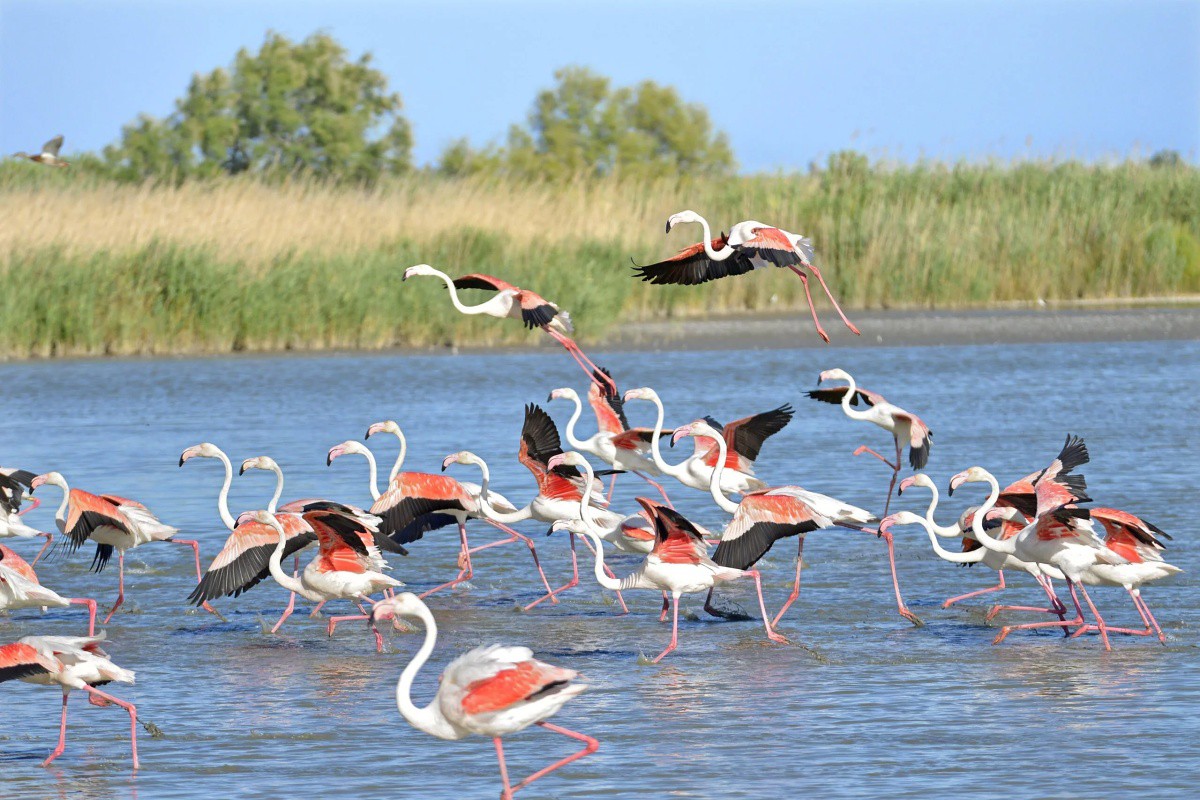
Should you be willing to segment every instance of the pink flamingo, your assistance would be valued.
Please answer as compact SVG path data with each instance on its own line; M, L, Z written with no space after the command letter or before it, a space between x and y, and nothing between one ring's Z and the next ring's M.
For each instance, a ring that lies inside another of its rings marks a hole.
M434 701L419 709L411 699L411 686L435 647L438 627L428 607L414 594L406 592L376 604L371 614L371 624L401 616L421 621L425 629L425 639L420 649L402 672L396 687L396 701L400 714L417 729L444 740L458 740L474 734L492 737L499 762L502 784L501 800L511 800L514 793L552 772L599 749L597 739L546 722L567 702L584 691L588 686L574 682L579 673L536 660L529 648L493 645L473 649L455 659L442 671ZM547 730L584 743L584 749L555 762L513 785L509 778L501 739L535 724Z
M843 322L852 333L860 336L860 331L847 319L812 260L815 253L810 239L755 221L746 221L735 224L728 234L713 239L709 223L695 211L685 210L669 217L666 224L666 233L680 223L697 223L702 226L703 240L680 251L669 259L644 266L635 264L637 276L653 284L695 285L769 266L785 267L795 272L801 279L816 331L826 343L830 340L816 316L805 270L814 273Z
M53 541L53 535L28 526L22 519L25 514L39 507L41 501L37 498L27 497L34 474L26 470L11 468L0 468L0 539L12 537L21 538L43 537L47 540L33 560L35 566ZM28 508L20 509L25 499L29 499L31 504Z
M38 577L32 567L14 551L0 544L0 610L13 610L26 608L67 607L71 605L83 605L89 610L88 636L94 635L97 610L96 600L88 598L65 598L40 584Z
M452 303L459 312L466 315L485 315L501 318L520 319L528 329L540 328L566 349L590 379L601 374L596 366L570 337L574 330L570 315L555 304L528 290L520 288L494 276L475 273L452 279L446 274L426 264L419 264L405 270L403 281L413 276L431 276L442 280L449 290ZM463 305L458 296L458 289L477 289L496 292L495 296L483 303L472 306ZM616 387L608 377L598 379L606 381L615 393Z
M85 637L31 636L0 647L0 682L16 679L35 684L61 687L63 699L59 741L56 748L41 765L46 767L64 752L66 740L67 704L70 691L75 689L87 692L91 704L102 707L117 704L129 713L131 725L132 762L134 771L139 767L136 735L138 726L136 707L95 687L112 682L134 683L135 673L117 666L98 645L105 639L102 635Z
M201 579L198 541L173 538L179 529L164 524L142 503L115 495L96 495L70 487L59 472L50 472L31 479L31 492L44 484L57 486L63 490L63 500L56 512L56 522L61 533L65 535L68 549L71 553L88 540L96 542L96 552L92 564L93 571L98 572L104 569L115 550L118 554L119 584L117 599L103 621L106 625L124 601L124 557L126 550L154 541L163 541L191 547L194 554L197 582Z
M814 390L806 393L810 398L832 404L840 404L845 414L850 418L870 422L892 433L895 445L895 463L889 461L874 450L864 445L858 448L854 454L869 453L893 469L883 515L888 515L892 493L902 466L901 458L903 443L909 444L909 462L914 469L923 469L927 464L933 436L929 428L919 417L887 401L882 395L858 387L853 377L840 368L821 372L817 384L830 380L846 380L848 385ZM860 400L869 408L863 411L854 410L851 406L857 406Z

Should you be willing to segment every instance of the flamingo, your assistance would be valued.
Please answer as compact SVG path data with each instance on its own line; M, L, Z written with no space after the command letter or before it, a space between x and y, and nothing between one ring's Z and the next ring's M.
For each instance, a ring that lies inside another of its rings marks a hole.
M270 528L275 532L276 545L269 562L270 574L282 587L311 601L323 604L331 600L345 599L355 602L362 613L358 616L331 617L327 626L327 635L332 637L338 622L367 619L368 613L361 603L370 601L370 594L404 586L403 582L382 573L388 568L380 552L374 545L374 534L352 509L335 503L322 503L304 513L303 517L317 535L319 546L318 554L298 579L283 571L282 562L288 537L283 526L274 514L262 510L243 513L245 519ZM376 631L377 650L382 653L382 639Z
M716 585L748 576L754 580L765 630L770 641L788 643L787 639L774 631L764 604L759 573L754 570L744 570L721 566L713 561L708 555L703 532L676 511L647 498L638 496L637 500L654 524L655 538L653 548L639 568L620 580L606 574L601 539L592 527L584 526L580 531L593 541L595 554L594 574L601 587L612 590L647 589L670 594L672 610L672 635L667 647L650 662L658 663L677 647L679 599L682 594L711 591ZM551 528L573 530L570 520L558 520ZM565 456L555 456L550 463L555 466Z
M83 605L89 610L88 636L94 635L97 605L95 600L88 598L65 598L41 585L34 570L23 558L6 546L0 543L0 610L13 610L26 608L67 607L71 605Z
M909 462L914 469L923 469L927 464L933 436L929 428L919 417L888 402L882 395L858 387L853 377L841 369L831 369L820 373L818 385L829 380L846 380L848 385L814 390L807 392L809 398L832 404L840 404L845 414L852 419L868 421L892 433L896 449L895 462L891 462L874 450L864 445L855 450L855 456L867 451L893 469L883 515L888 515L892 495L901 467L902 442L909 444ZM860 400L869 408L863 411L854 410L851 406L857 406Z
M22 151L13 154L12 158L23 158L49 167L66 168L70 163L58 157L65 138L59 135L43 144L40 152L32 155Z
M118 597L102 623L106 625L124 601L124 555L127 550L152 541L162 541L192 547L198 584L201 578L198 541L173 538L179 529L164 524L145 506L139 502L111 494L97 495L78 489L70 489L62 474L53 471L34 477L31 482L31 492L44 484L57 486L63 490L63 498L55 517L59 531L66 536L66 548L72 553L89 539L97 544L91 570L99 572L105 568L114 550L118 553L119 574Z
M224 468L224 478L218 497L218 513L223 523L228 530L233 531L236 526L236 521L230 511L228 503L228 495L233 478L232 463L226 454L218 447L212 443L204 442L185 449L180 455L179 464L180 468L193 457L210 458L219 460Z
M1038 513L1036 519L1015 536L1006 540L995 539L983 529L982 521L999 498L1000 488L993 475L977 465L955 475L950 482L951 492L966 482L986 482L991 490L988 497L975 514L972 529L976 539L985 547L1037 564L1053 566L1062 572L1072 597L1076 613L1076 619L1033 623L1004 627L994 640L998 644L1014 630L1053 626L1062 627L1077 627L1086 625L1076 591L1082 594L1094 619L1105 649L1111 649L1105 623L1084 587L1085 575L1095 581L1098 575L1092 569L1098 564L1120 564L1129 563L1125 557L1106 547L1091 527L1087 509L1076 507L1074 503L1087 498L1073 497L1073 503L1063 504L1058 502L1063 488L1061 484L1050 486L1051 481L1039 482L1046 490L1038 492Z
M549 584L542 569L533 541L506 525L487 519L483 514L479 499L481 488L473 484L459 482L448 476L416 472L394 470L386 492L380 493L376 485L376 463L370 450L357 442L347 441L330 449L326 464L345 454L360 454L367 458L370 470L370 488L376 499L370 510L382 519L380 541L385 549L408 552L402 547L422 538L425 532L457 523L460 538L459 573L454 579L426 591L422 597L453 587L471 579L473 572L472 553L520 540L528 547L541 580L549 592ZM469 546L466 533L467 519L481 519L508 534L507 538L473 548ZM502 495L491 493L493 503L502 508L516 510Z
M452 303L459 312L466 315L486 315L499 318L520 319L528 329L540 328L566 349L591 380L600 371L569 335L574 329L569 313L533 292L516 286L493 276L476 273L452 279L446 274L426 264L418 264L406 270L402 280L415 276L431 276L442 280L449 290ZM458 298L458 289L477 289L496 292L495 296L483 303L471 306L464 305ZM610 378L599 378L607 383L615 393L616 387Z
M0 539L13 537L20 538L45 537L46 541L32 563L36 565L53 540L53 534L40 531L25 524L22 518L24 514L37 508L41 504L38 498L28 498L31 502L30 507L22 510L21 506L27 497L34 474L26 470L10 468L0 468Z
M727 456L721 476L721 490L726 493L740 494L765 488L766 484L753 475L754 465L765 440L786 426L794 413L788 404L778 408L735 421L723 426L708 417L710 424L721 429L719 436L725 440ZM643 387L629 390L624 395L624 401L645 400L654 404L657 411L656 423L649 436L651 458L656 467L663 473L674 477L686 486L701 491L708 491L711 476L717 463L718 451L713 440L696 436L697 445L694 454L678 465L667 464L661 455L660 436L673 431L663 431L664 411L661 399L653 389Z
M713 555L714 561L723 566L748 569L757 563L777 540L790 536L798 536L798 550L796 574L792 592L771 623L775 626L799 596L804 538L808 532L838 526L865 532L873 532L864 526L877 519L867 511L831 497L792 485L765 488L746 493L738 503L731 502L721 490L721 474L727 457L725 439L703 419L675 429L673 441L688 436L704 436L715 439L719 453L718 464L710 479L709 489L715 503L734 517L727 526ZM899 613L915 625L923 625L922 621L906 607L901 596L894 564L892 539L879 533L887 541L892 575ZM704 606L708 612L720 616L724 615L711 607L711 593Z
M847 319L812 260L815 253L810 239L755 221L746 221L735 224L728 234L713 239L709 223L695 211L685 210L669 217L666 224L666 234L680 223L697 223L702 226L703 240L680 251L669 259L644 266L635 264L636 276L653 284L695 285L769 266L787 267L801 278L816 331L826 343L830 339L818 321L808 284L808 276L801 268L814 273L843 322L852 333L860 336L860 331Z
M135 771L139 768L137 749L137 708L95 687L112 682L134 684L135 672L117 666L99 646L106 636L102 633L98 636L81 637L27 636L17 642L0 646L0 682L16 679L39 685L57 685L61 687L63 698L59 740L56 748L41 765L46 767L64 752L66 737L67 704L70 690L75 689L87 692L91 703L101 707L116 705L127 710L131 723L132 766Z
M964 600L1005 589L1004 569L1025 571L1035 579L1050 598L1052 608L995 605L988 613L986 619L990 620L999 612L1005 610L1036 611L1052 613L1064 619L1065 608L1054 593L1049 578L1062 579L1062 574L1056 569L1023 561L1015 557L985 548L975 540L971 531L973 515L978 510L973 508L963 513L957 525L946 527L938 526L933 517L939 501L939 493L935 483L923 472L901 480L898 495L915 485L930 490L931 498L923 523L930 536L935 553L945 561L962 565L981 563L998 572L999 581L997 585L947 599L941 607L946 608ZM1010 539L1026 526L1025 518L1015 507L993 508L984 524L986 528L1001 528L1001 539ZM957 553L946 551L937 541L937 536L962 538L962 551ZM903 522L892 514L890 526L912 524L917 521L905 517ZM886 530L882 522L879 529Z
M574 450L590 453L620 471L633 473L655 488L669 505L674 506L663 487L649 476L662 474L649 453L651 428L631 428L623 410L624 401L618 392L608 390L607 386L597 377L589 387L588 400L596 416L598 432L584 441L576 436L576 425L582 413L582 402L574 389L565 387L553 390L548 397L548 403L558 398L571 401L575 408L565 428L566 439ZM617 477L614 473L608 496L611 500ZM611 375L601 367L603 374L611 379Z
M529 648L495 645L475 648L453 660L442 672L434 700L422 709L415 706L411 697L411 686L435 647L438 627L428 607L415 595L406 591L375 605L371 615L371 624L401 616L420 621L425 629L424 643L401 674L396 687L396 701L400 714L415 728L443 740L453 741L472 735L492 736L499 762L502 785L501 800L511 800L514 793L546 775L599 749L597 739L546 722L567 702L587 689L587 685L574 682L579 673L536 660ZM510 783L501 739L535 724L547 730L584 743L584 749L547 766L514 785Z

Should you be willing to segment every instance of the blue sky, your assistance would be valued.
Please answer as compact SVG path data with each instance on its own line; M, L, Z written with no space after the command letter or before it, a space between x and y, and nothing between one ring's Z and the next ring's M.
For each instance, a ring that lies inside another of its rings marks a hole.
M627 84L647 77L676 86L687 99L707 105L718 127L728 132L743 169L750 171L800 167L846 146L896 159L1046 156L1104 158L1173 147L1194 160L1200 150L1200 2L1054 2L736 2L439 2L155 2L0 0L0 153L33 148L57 132L67 135L67 150L98 148L118 138L120 127L141 112L167 115L193 73L229 64L239 46L258 47L267 28L298 38L326 28L355 54L369 49L400 94L415 131L417 162L432 161L449 141L465 134L478 144L502 138L510 123L522 121L537 90L550 84L557 66L584 64Z

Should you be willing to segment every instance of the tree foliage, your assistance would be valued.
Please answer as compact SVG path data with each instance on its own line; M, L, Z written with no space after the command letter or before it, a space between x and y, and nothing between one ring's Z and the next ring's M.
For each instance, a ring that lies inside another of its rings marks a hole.
M124 128L120 142L105 149L105 159L118 175L128 178L182 178L248 172L267 174L306 174L367 182L384 172L402 172L411 168L411 129L401 113L401 96L388 92L386 76L372 67L370 53L350 61L346 50L328 34L317 33L296 44L278 33L269 33L257 53L241 49L230 68L195 75L172 115L161 121L144 115Z
M557 180L590 175L649 176L730 174L736 169L734 157L725 133L715 132L705 107L684 102L674 88L648 80L631 87L613 87L609 79L586 68L568 67L555 72L556 85L537 94L525 125L512 126L505 146L476 152L464 139L454 142L444 152L438 167L445 174L459 175L485 171L500 171L519 176Z

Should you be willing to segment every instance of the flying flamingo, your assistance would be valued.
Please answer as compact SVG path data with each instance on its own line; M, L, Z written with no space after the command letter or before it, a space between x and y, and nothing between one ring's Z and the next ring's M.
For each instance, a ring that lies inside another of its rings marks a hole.
M119 584L117 600L102 622L106 625L124 601L124 555L127 550L152 541L163 541L192 547L198 584L201 578L198 541L173 538L179 530L163 523L140 502L114 495L97 495L78 489L70 489L60 472L51 472L34 477L31 482L31 492L44 484L57 486L63 490L63 499L54 516L60 532L65 535L68 551L73 552L89 539L97 544L92 564L93 572L104 570L114 551L118 552Z
M649 453L651 428L631 428L624 413L622 397L615 391L610 391L598 378L589 386L588 401L596 416L598 428L597 433L585 440L579 439L574 429L582 413L582 402L574 389L565 387L553 390L548 397L548 402L558 399L565 399L574 403L575 409L565 428L566 439L572 448L593 455L622 472L632 472L655 488L669 505L673 506L664 488L649 476L662 474ZM614 473L608 496L611 500L617 477Z
M0 647L0 682L16 679L40 685L56 685L61 687L63 698L58 746L40 766L46 767L65 750L68 695L72 689L86 691L93 705L104 707L115 704L125 709L130 716L133 770L138 769L137 740L137 713L134 705L118 699L95 687L112 682L134 683L135 673L115 665L99 645L104 639L103 633L99 636L80 637L30 636Z
M1076 591L1082 594L1094 619L1105 649L1111 649L1106 624L1094 605L1084 586L1086 576L1094 580L1098 577L1093 568L1098 564L1120 564L1129 563L1125 557L1106 547L1091 527L1087 510L1074 505L1080 498L1066 504L1061 503L1062 484L1050 486L1053 481L1041 482L1047 489L1038 493L1038 517L1014 537L1006 540L995 539L985 531L982 522L999 497L1001 489L992 474L979 467L973 467L955 475L950 481L951 493L965 482L986 482L992 491L974 516L972 529L976 539L984 546L1002 553L1014 555L1024 561L1056 567L1062 572L1072 597L1076 613L1075 619L1004 626L994 641L999 644L1013 630L1047 627L1076 627L1086 625Z
M537 661L529 648L495 645L475 648L453 660L441 674L435 699L423 709L414 706L410 689L419 670L423 667L436 645L437 625L428 607L414 594L406 592L376 604L371 615L371 624L401 616L421 621L425 629L425 639L420 649L402 672L396 687L396 701L400 714L414 727L440 739L453 741L472 735L492 736L497 754L503 786L501 800L511 800L515 792L554 771L599 749L597 739L546 722L568 701L583 692L588 686L573 682L579 675L575 671ZM511 786L505 761L502 738L534 725L584 743L584 749L553 763Z
M355 602L362 614L358 616L330 617L326 633L332 637L338 622L367 619L368 613L361 603L372 602L371 594L401 587L403 583L382 573L387 566L380 552L374 545L374 534L351 509L336 503L315 503L313 508L302 515L317 535L319 546L318 554L297 579L282 570L282 560L288 538L283 526L275 515L263 510L243 513L246 519L268 527L275 532L276 545L269 562L270 574L282 587L313 602L323 604L329 601L343 599ZM382 653L382 638L376 633L377 649Z
M22 538L43 537L47 540L33 560L35 566L53 541L53 535L47 532L43 532L29 526L21 519L26 512L36 509L40 504L40 499L27 497L31 482L35 475L31 471L9 468L0 468L0 539L12 537ZM22 510L21 506L26 498L32 502L28 508Z
M65 598L41 585L33 568L19 555L0 543L0 610L13 610L26 608L67 607L71 605L83 605L89 610L88 636L94 635L97 606L95 600L88 598Z
M29 154L22 151L13 154L12 158L24 158L46 166L62 168L68 167L69 163L58 156L64 141L63 135L58 135L44 144L39 153Z
M898 495L915 485L927 488L931 493L931 500L922 523L929 534L935 553L945 561L962 565L981 563L998 572L999 581L997 585L947 599L941 607L946 608L964 600L1005 589L1004 569L1025 571L1037 581L1051 601L1052 608L994 605L985 619L990 620L1001 611L1010 610L1047 612L1065 619L1065 608L1052 589L1050 578L1062 579L1062 574L1055 568L1022 561L1011 555L1001 553L985 548L975 539L971 530L976 509L972 508L963 513L957 525L946 527L937 525L933 517L939 502L939 492L933 481L922 472L901 480ZM985 521L985 529L998 528L1002 539L1010 539L1025 527L1026 521L1020 512L1011 507L993 509ZM940 536L962 538L962 551L956 553L945 550L936 539ZM894 525L914 524L917 520L893 514L888 526L880 525L880 530L884 531Z
M862 446L855 451L855 456L866 451L893 469L883 515L888 515L893 490L902 465L901 458L903 443L909 444L909 462L914 469L923 469L927 464L933 436L927 425L917 416L886 401L882 395L858 387L853 377L841 369L832 369L820 373L818 385L829 380L846 380L848 385L814 390L806 393L810 398L832 404L840 404L845 414L852 419L868 421L892 433L896 449L895 462L891 462L870 447ZM852 409L861 401L869 408L863 411Z
M860 336L860 331L847 319L812 260L815 254L811 239L754 221L746 221L735 224L728 234L713 239L709 223L695 211L685 210L669 217L666 224L666 233L680 223L699 223L702 227L704 240L682 250L667 260L644 266L635 264L637 276L653 284L694 285L771 266L790 268L802 281L816 331L826 343L830 340L817 318L808 283L807 269L815 275L843 322L852 333Z
M726 454L724 468L721 472L721 490L726 493L742 494L764 488L766 484L753 475L755 462L766 439L778 432L788 424L794 412L788 404L772 410L734 421L723 426L708 417L709 424L720 429L720 436L726 443ZM710 480L718 461L718 451L714 440L702 436L696 437L697 446L693 455L678 465L669 465L662 457L660 445L661 436L672 431L663 431L664 409L660 398L653 389L644 387L628 390L624 395L624 401L645 400L653 403L657 411L656 423L649 435L651 459L662 473L672 476L688 487L701 491L708 491Z
M558 306L533 292L516 286L493 276L482 274L470 274L454 279L426 264L419 264L405 270L403 281L413 276L431 276L442 280L449 290L452 303L457 311L466 315L482 314L499 318L520 319L528 329L540 328L566 349L591 380L600 371L569 335L574 329L568 312L560 310ZM471 306L464 305L458 298L458 289L479 289L498 293L485 303ZM610 384L612 392L617 390L609 378L600 378Z
M705 436L716 440L719 453L718 465L711 477L709 487L712 498L720 508L733 516L722 535L713 556L717 564L744 570L751 568L769 551L775 541L790 536L798 536L798 550L796 574L792 592L771 623L775 626L799 596L804 538L810 531L838 526L860 531L875 533L864 526L877 519L869 512L836 499L792 485L765 488L744 494L739 504L730 501L721 490L721 474L727 453L724 438L703 419L675 429L673 441L688 436ZM921 620L906 607L901 596L894 564L892 539L879 533L887 541L898 612L915 625L922 625ZM711 593L704 606L708 612L720 616L725 615L711 607Z

